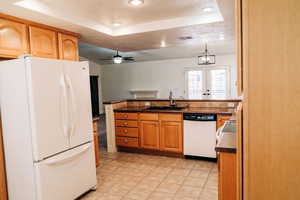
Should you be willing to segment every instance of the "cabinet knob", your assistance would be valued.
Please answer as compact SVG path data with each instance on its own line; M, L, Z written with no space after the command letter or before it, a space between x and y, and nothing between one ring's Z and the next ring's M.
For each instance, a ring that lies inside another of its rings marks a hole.
M126 129L125 128L124 133L128 133L128 130Z
M126 126L129 124L126 122L124 122L123 125Z

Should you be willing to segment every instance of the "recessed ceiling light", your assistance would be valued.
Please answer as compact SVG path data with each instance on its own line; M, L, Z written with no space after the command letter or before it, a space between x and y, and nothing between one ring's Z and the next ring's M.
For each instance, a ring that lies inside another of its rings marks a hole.
M117 27L121 26L121 23L119 22L114 22L112 25L115 27Z
M206 7L202 9L204 12L211 12L213 9L210 7Z
M144 3L144 0L131 0L127 1L130 2L128 3L134 6L138 6Z

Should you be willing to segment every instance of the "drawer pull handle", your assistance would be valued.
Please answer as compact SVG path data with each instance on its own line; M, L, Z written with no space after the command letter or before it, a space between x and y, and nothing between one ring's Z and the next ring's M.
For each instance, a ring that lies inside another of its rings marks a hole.
M124 133L128 133L128 130L126 129L125 128Z
M126 122L122 124L125 126L127 126L129 124Z

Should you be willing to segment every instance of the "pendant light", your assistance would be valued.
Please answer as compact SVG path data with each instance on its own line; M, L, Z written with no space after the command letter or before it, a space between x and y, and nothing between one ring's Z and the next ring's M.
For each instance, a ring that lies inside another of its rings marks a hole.
M210 55L207 48L207 44L205 44L205 52L202 53L202 55L198 56L198 65L208 65L215 64L216 62L216 56L211 54Z

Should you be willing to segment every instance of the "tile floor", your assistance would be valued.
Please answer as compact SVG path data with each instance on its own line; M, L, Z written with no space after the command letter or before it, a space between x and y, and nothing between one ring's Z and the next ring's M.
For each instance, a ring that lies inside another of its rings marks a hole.
M117 152L119 153L109 153L101 151L101 165L97 170L98 186L97 191L86 194L80 200L218 200L218 185L217 164L212 162L195 160L188 160L179 158L175 158L137 154Z

